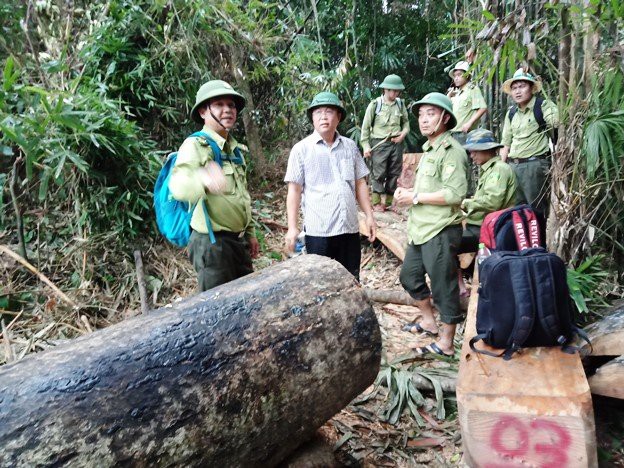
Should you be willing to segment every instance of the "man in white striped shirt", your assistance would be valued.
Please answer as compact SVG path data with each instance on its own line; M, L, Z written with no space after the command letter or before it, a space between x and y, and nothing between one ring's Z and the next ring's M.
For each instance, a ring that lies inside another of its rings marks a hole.
M336 129L338 125L346 116L346 111L335 93L321 92L315 96L307 110L308 115L314 127L314 132L293 146L289 158L285 180L288 184L287 206L288 226L285 242L287 251L294 252L296 239L300 232L298 225L299 206L303 211L306 246L307 253L326 256L337 260L358 279L361 256L357 207L357 202L366 215L367 235L370 242L375 240L376 228L365 178L369 172L354 141L339 134Z

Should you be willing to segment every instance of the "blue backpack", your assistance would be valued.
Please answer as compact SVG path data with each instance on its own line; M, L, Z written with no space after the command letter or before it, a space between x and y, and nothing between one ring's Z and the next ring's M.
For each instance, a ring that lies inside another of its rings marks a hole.
M154 187L154 206L157 224L160 231L170 242L179 247L184 247L188 244L191 232L190 226L192 215L196 206L187 202L175 200L172 196L169 187L171 171L175 164L177 157L177 152L173 152L167 158L163 167L160 171ZM216 142L203 132L196 132L188 137L201 137L210 145L216 162L222 167L222 156L221 151ZM211 243L215 244L215 238L206 204L203 198L197 203L202 203L208 231ZM243 159L238 147L234 151L234 157L229 160L237 164L243 164Z

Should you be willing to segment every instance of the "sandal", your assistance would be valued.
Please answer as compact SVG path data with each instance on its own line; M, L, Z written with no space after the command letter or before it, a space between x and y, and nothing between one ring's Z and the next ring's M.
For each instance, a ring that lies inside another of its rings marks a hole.
M411 333L415 333L414 329L418 333L423 333L429 336L434 337L438 335L438 332L434 332L429 330L424 329L419 322L411 322L406 324L402 326L402 331L406 331Z
M420 356L428 354L436 354L445 357L450 357L450 358L454 357L454 353L450 354L445 354L437 344L434 342L430 344L422 347L413 348L413 350L416 354Z

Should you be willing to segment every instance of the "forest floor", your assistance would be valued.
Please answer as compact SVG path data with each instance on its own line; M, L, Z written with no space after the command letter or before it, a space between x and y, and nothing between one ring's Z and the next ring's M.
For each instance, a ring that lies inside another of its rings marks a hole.
M414 320L419 312L413 307L374 303L374 309L381 329L383 344L381 372L376 382L321 428L318 433L320 439L342 466L410 466L461 466L462 453L455 392L442 392L440 387L454 381L458 365L457 359L415 356L411 348L428 344L432 338L401 331L403 324ZM16 359L74 337L139 314L138 297L134 267L125 254L105 251L101 256L82 256L70 281L58 263L40 263L42 269L53 272L55 284L85 305L79 314L58 307L56 295L50 293L33 311L12 312L2 311L6 326L3 332L4 363ZM155 308L196 293L195 275L184 250L168 246L163 240L142 245L150 305ZM286 221L284 204L285 192L283 187L273 192L266 192L254 198L254 216L258 220L262 255L253 262L256 271L284 260L283 243ZM599 454L602 466L624 467L624 406L622 401L594 398ZM363 239L361 277L362 287L400 290L399 275L401 261L378 241L372 244ZM13 263L3 260L0 269L7 276L4 284L8 291L20 291L32 286L32 276L21 272ZM111 280L104 283L86 280L90 268L96 269L102 265L111 266ZM417 389L412 379L430 382L435 390ZM463 330L459 327L456 344L457 357Z

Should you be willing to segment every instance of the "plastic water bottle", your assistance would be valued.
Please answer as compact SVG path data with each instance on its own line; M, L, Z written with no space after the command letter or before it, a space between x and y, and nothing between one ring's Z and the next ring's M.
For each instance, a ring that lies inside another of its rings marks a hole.
M301 233L300 233L296 240L294 252L291 256L293 257L301 255L306 253L305 240L305 233L303 232Z
M480 243L476 259L477 259L477 265L481 265L485 259L491 255L491 254L490 250L486 247L484 243Z

